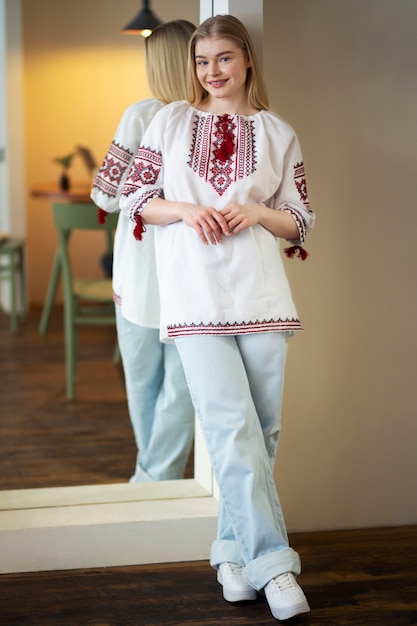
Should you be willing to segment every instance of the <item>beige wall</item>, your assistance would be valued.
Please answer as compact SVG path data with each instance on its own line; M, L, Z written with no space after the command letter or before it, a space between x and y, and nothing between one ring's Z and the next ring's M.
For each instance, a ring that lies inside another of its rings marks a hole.
M28 191L39 182L58 180L60 167L52 162L53 157L70 153L77 144L89 146L98 161L103 158L124 109L135 101L150 96L144 69L144 42L142 37L121 35L120 30L140 8L141 2L129 0L110 1L96 0L73 0L69 3L52 0L23 0L24 36L25 55L24 60L26 167L26 184ZM50 204L47 200L33 199L27 194L27 229L29 269L29 298L31 303L43 303L56 243ZM74 236L74 255L81 269L85 266L90 274L92 269L100 276L99 257L104 244L101 234L89 235L77 232ZM152 10L164 21L182 17L198 24L199 14L199 0L152 0ZM69 172L74 180L85 180L89 174L78 157Z
M417 3L413 0L265 0L264 5L264 66L273 109L291 122L299 135L306 163L311 200L318 216L315 230L306 246L312 256L303 264L297 260L287 263L298 308L306 330L292 341L288 362L283 433L276 474L289 528L298 529L395 525L417 522L417 409L416 378L417 368L416 332L417 304L415 238L417 227L417 74Z

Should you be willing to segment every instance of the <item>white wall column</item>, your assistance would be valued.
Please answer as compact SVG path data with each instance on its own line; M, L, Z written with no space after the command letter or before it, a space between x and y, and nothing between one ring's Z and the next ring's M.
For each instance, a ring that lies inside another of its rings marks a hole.
M23 99L23 70L22 21L21 0L0 0L0 232L7 232L19 236L24 236L26 232L26 223L24 149ZM3 283L0 286L0 305L9 311L10 305L10 286Z
M26 232L25 201L24 115L23 110L23 54L22 31L22 11L21 0L0 0L0 39L3 43L0 55L0 99L1 103L0 126L0 168L4 168L1 181L6 183L7 197L1 196L1 227L10 230L14 235L24 236Z
M5 231L9 230L8 197L7 170L6 158L7 130L7 117L6 112L7 108L6 91L6 11L5 0L0 0L0 231Z

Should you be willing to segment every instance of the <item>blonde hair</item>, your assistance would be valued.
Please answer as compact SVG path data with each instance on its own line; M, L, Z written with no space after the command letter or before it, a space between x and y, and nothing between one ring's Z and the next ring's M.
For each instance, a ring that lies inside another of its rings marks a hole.
M165 104L175 101L187 99L187 59L188 47L191 36L195 30L195 25L186 20L173 20L157 27L145 41L146 59L146 70L149 86L154 96Z
M246 80L246 91L248 103L253 108L269 110L269 103L267 93L251 38L246 28L239 19L231 15L217 15L206 20L196 29L190 41L188 63L188 99L191 105L196 106L208 97L208 93L201 85L197 77L195 59L195 49L198 41L207 38L222 38L229 39L246 52L250 65L248 69Z

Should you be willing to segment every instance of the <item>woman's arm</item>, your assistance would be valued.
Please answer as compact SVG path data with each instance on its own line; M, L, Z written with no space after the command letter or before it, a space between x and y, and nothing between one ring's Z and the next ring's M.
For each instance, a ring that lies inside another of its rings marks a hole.
M233 203L226 207L220 212L224 217L232 235L235 235L249 227L259 224L271 232L274 236L285 239L290 240L298 239L299 234L299 230L295 221L291 215L285 211L272 209L262 205L255 204L245 205Z

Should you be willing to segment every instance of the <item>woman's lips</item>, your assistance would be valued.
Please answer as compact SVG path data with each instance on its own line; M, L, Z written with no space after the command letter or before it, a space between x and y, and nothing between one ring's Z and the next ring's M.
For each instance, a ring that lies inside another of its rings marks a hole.
M208 84L212 87L216 88L218 87L222 87L225 83L226 85L227 80L220 80L216 81L209 81Z

